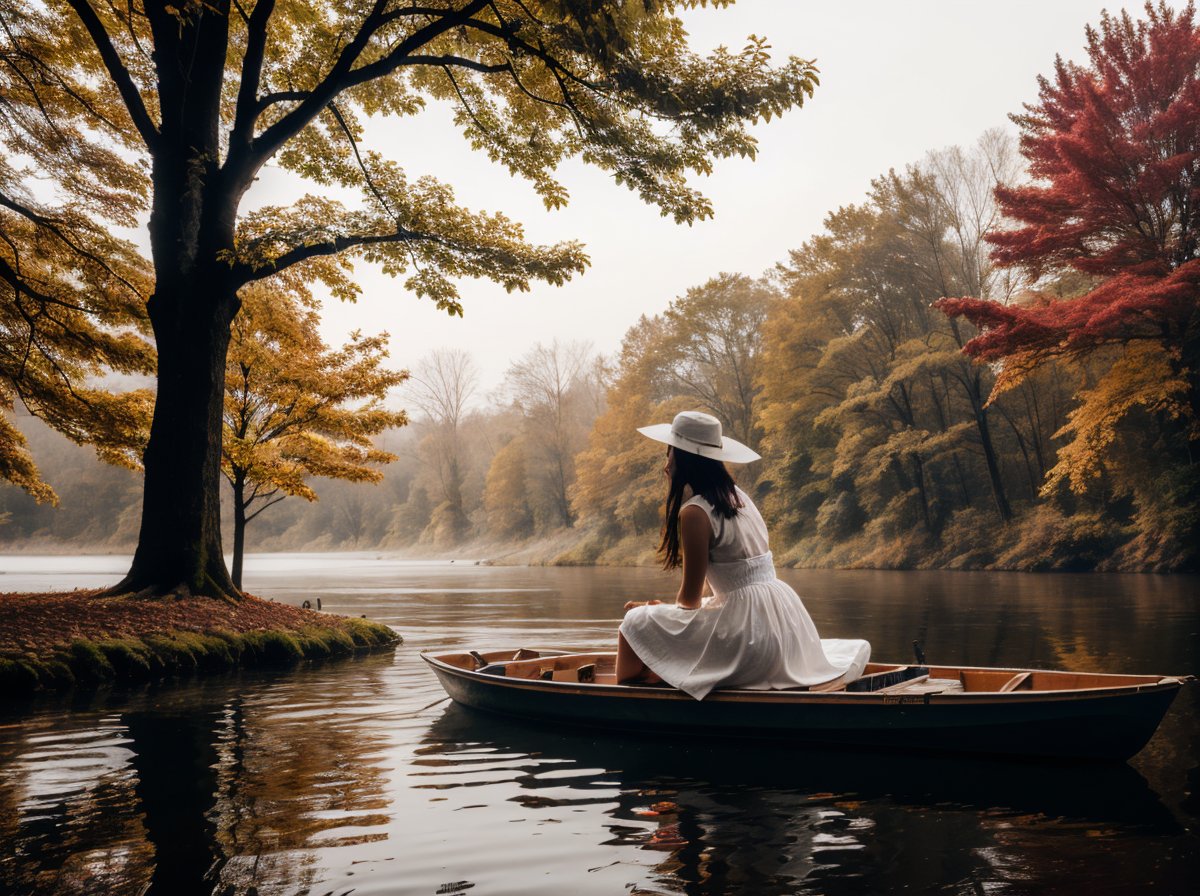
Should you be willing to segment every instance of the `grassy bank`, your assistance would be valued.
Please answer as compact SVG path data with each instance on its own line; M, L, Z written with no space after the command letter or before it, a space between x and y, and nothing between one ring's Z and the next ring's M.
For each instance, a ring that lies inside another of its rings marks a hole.
M312 611L248 596L235 605L201 598L148 600L128 597L103 597L94 592L73 592L69 594L0 594L0 698L23 696L38 690L57 690L116 682L137 682L237 668L290 666L305 661L393 647L402 640L392 629L379 623Z

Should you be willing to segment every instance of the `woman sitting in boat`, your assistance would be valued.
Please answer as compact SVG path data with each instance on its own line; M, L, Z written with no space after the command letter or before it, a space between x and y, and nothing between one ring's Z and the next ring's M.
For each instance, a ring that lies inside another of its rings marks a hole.
M668 446L665 472L669 482L660 552L665 569L682 568L682 581L674 603L630 602L619 630L616 672L618 682L665 682L700 700L716 688L785 689L859 678L869 658L869 643L858 640L822 640L797 593L775 576L765 523L751 499L736 486L724 463L746 463L760 458L752 449L722 434L719 420L702 412L682 412L671 423L640 428L639 432ZM701 597L706 580L713 595Z

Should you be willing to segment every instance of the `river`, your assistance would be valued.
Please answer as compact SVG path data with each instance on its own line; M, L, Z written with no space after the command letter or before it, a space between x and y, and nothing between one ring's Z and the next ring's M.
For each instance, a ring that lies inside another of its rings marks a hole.
M623 600L670 596L675 578L650 569L511 568L395 560L371 554L249 556L245 584L255 594L293 603L320 597L325 611L368 616L394 626L406 639L396 652L272 673L252 672L0 704L0 894L194 894L424 894L428 896L722 894L1191 894L1200 875L1200 718L1196 684L1185 687L1150 744L1126 766L1073 766L644 738L598 732L556 730L484 716L450 704L417 654L433 647L610 647ZM867 637L876 659L909 659L916 638L933 662L1200 675L1200 580L1194 577L918 572L782 571L805 600L824 637ZM111 557L0 557L0 591L58 590L112 583L128 560Z

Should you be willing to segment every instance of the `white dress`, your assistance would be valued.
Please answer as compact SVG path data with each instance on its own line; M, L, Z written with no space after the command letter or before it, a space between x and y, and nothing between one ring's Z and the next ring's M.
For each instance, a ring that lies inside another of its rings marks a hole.
M739 489L737 493L743 504L733 519L722 518L705 498L696 495L682 506L696 505L707 511L712 529L707 580L712 593L696 611L665 604L635 608L627 613L619 629L640 659L664 681L700 700L715 688L782 689L815 685L843 676L848 682L860 676L869 658L870 644L861 640L821 640L813 622L796 591L776 577L768 545L766 524L748 496Z

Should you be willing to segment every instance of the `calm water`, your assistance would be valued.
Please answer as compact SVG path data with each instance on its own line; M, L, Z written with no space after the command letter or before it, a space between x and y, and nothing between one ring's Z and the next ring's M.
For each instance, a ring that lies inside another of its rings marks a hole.
M393 625L406 639L396 653L272 674L249 674L51 699L0 711L0 893L225 894L522 894L857 894L1194 893L1200 869L1200 724L1196 684L1184 690L1149 746L1127 766L1078 767L759 747L559 731L487 717L449 704L417 652L443 646L600 648L610 645L624 599L669 596L673 580L653 570L528 569L401 563L365 554L250 557L246 583L253 592L292 603L320 595L326 610L370 616ZM825 636L866 636L879 659L908 659L913 638L924 640L930 661L1176 674L1200 672L1200 582L1194 578L937 573L787 572ZM1 558L0 591L68 588L109 583L125 569L122 558Z

